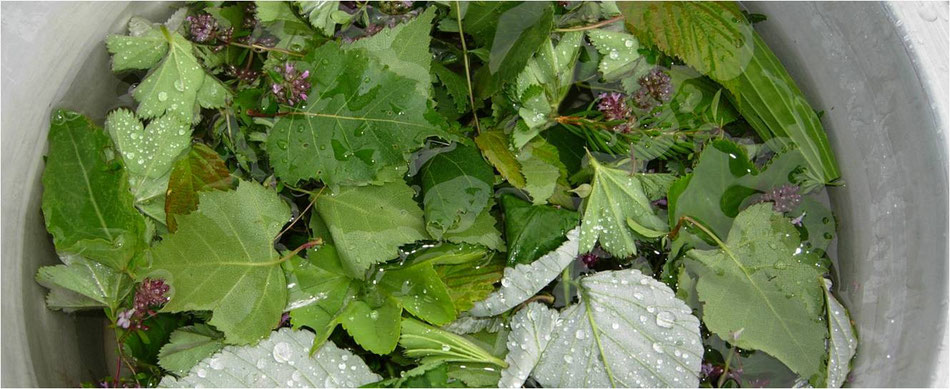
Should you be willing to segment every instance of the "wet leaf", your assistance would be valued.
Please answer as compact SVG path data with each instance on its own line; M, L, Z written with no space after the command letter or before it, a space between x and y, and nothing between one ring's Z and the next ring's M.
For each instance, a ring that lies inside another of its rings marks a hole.
M825 299L830 335L828 342L828 361L826 375L823 386L831 388L839 388L847 381L847 377L851 369L851 361L857 351L858 340L847 309L830 293L831 281L825 280Z
M105 308L115 313L119 305L132 290L133 282L128 276L100 263L92 261L76 256L64 257L64 264L60 265L40 267L35 278L39 284L51 290L45 299L48 309L58 309L67 312L90 309L98 309Z
M544 351L548 346L559 319L558 311L549 309L541 303L534 302L529 304L523 309L519 311L512 317L510 326L512 330L508 335L507 345L509 352L505 360L508 365L506 369L502 370L498 388L520 388L524 383L540 360Z
M199 201L198 194L203 191L231 189L234 182L225 163L215 151L201 143L195 143L188 154L178 159L172 167L169 179L168 188L165 195L165 209L167 225L170 231L175 232L177 225L174 218L179 215L185 215L197 209Z
M180 328L171 333L170 339L161 349L158 356L160 366L175 375L183 376L201 361L221 350L224 346L222 334L206 324L197 324Z
M522 175L520 162L516 159L515 153L509 149L508 136L501 130L487 130L482 132L475 137L475 142L485 157L498 171L507 181L517 188L522 188L526 185L524 176Z
M439 239L446 233L457 233L468 229L473 226L477 217L486 209L492 194L492 186L494 175L491 168L482 158L475 147L457 144L453 150L440 153L432 157L421 170L421 180L423 191L424 212L426 221L426 229L433 238Z
M502 196L502 204L505 211L506 236L508 245L508 265L529 264L542 255L555 249L567 239L565 233L577 226L579 219L577 212L545 205L533 205L509 194Z

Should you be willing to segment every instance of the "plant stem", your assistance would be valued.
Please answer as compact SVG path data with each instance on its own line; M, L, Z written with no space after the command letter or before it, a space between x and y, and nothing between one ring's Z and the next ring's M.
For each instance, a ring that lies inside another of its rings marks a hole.
M570 287L571 283L570 270L570 266L564 268L561 275L562 279L563 290L562 290L565 303L565 307L571 304Z
M282 235L287 231L291 229L314 204L317 199L323 192L326 187L322 187L319 192L314 195L311 192L312 196L313 196L311 200L304 210L302 211L293 219L289 225L285 228L274 238L274 242L277 242ZM290 188L292 189L305 192L310 193L306 191L294 188Z
M609 19L589 25L585 26L569 28L561 28L553 30L556 32L569 32L582 31L594 29L607 25L611 24L624 19L624 15L619 15Z
M719 378L716 386L722 388L728 376L729 369L731 361L735 352L734 347L730 346L730 351L726 358L723 371Z
M267 51L271 51L289 55L289 56L304 57L305 53L296 52L283 49L275 48L268 47L255 44L250 45L236 42L228 42L228 44L233 46L245 48L260 52Z
M467 49L460 12L460 6L459 1L456 1L456 14L462 48L466 79L471 107L476 129L476 133L480 134L481 130L476 110L474 97L470 73L470 67Z

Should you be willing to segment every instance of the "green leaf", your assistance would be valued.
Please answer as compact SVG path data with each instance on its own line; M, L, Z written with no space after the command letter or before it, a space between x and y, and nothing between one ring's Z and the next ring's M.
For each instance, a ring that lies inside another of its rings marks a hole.
M503 196L501 200L505 213L505 229L508 246L508 265L529 264L542 255L555 249L565 241L567 232L577 226L580 216L575 212L565 209L542 205L533 205L510 194Z
M167 55L163 61L151 71L133 92L133 96L139 103L136 113L143 119L153 119L167 114L172 118L182 123L191 123L195 121L198 104L198 93L206 79L211 77L206 74L194 56L192 44L186 39L176 32L167 32L164 28L162 32L169 47Z
M132 331L125 336L121 346L126 350L124 352L127 358L132 358L140 364L154 366L158 364L158 356L162 347L169 342L171 333L181 327L186 323L185 315L160 313L156 315L144 318L141 323L146 329Z
M309 350L313 340L313 334L306 331L295 331L285 328L270 334L268 338L253 346L229 346L195 366L188 375L177 380L171 377L165 377L160 384L161 387L281 387L289 386L334 387L355 387L377 381L381 378L371 371L365 362L351 352L340 348L329 342L325 344L311 357Z
M744 71L753 54L752 27L745 20L737 4L732 2L638 2L634 3L621 3L619 7L625 17L627 27L643 42L657 47L664 52L680 59L688 65L718 81L731 80Z
M556 327L559 316L557 311L549 309L543 304L536 302L532 302L523 309L517 312L511 319L511 325L512 331L508 334L507 345L509 352L505 360L508 365L506 369L502 370L498 388L521 388L540 360L544 351L548 346Z
M681 59L688 65L709 76L729 90L739 112L764 140L775 138L784 146L795 144L800 149L809 167L809 174L816 180L823 183L831 182L840 176L834 155L818 117L784 67L747 21L734 2L669 2L647 3L624 3L622 8L628 27L643 41L654 44L661 50Z
M398 257L398 248L402 245L427 238L421 211L413 198L413 190L401 180L380 186L344 187L338 193L321 195L315 202L315 208L327 225L347 274L354 278L363 279L365 271L373 264L389 260Z
M650 201L655 201L666 197L669 190L678 177L672 174L658 173L653 174L644 174L638 175L644 193Z
M462 383L448 377L448 365L443 363L436 365L424 365L402 372L400 377L385 380L366 386L369 387L400 388L414 388L412 387L426 388L465 387Z
M516 155L521 165L521 171L525 177L526 182L524 189L531 197L535 205L545 204L554 194L560 179L563 185L567 186L566 180L562 177L567 175L566 169L560 161L556 147L546 142L543 138L535 137Z
M413 263L425 261L432 263L434 269L444 284L452 300L457 312L463 312L472 308L475 302L483 300L494 290L494 286L501 278L505 267L503 258L479 246L459 245L450 245L444 244L426 250L412 259Z
M544 387L698 387L703 348L699 321L669 287L635 270L599 272L581 279L579 285L580 303L572 305L561 312L558 324L552 332L550 341L532 375Z
M731 344L746 349L762 350L779 359L801 376L808 377L818 373L825 355L825 339L828 333L827 326L822 320L824 299L821 280L824 269L815 257L802 250L797 232L787 218L773 211L770 204L759 204L750 207L738 215L726 241L714 250L691 250L686 254L709 270L701 273L697 283L698 296L703 303L703 320L709 330L725 339L731 339L733 334L740 330L739 338ZM736 301L742 301L742 309L736 310Z
M668 231L668 227L662 219L655 215L650 203L643 190L640 175L632 175L627 171L606 167L591 157L590 162L594 174L591 184L591 193L587 199L581 225L579 250L583 253L592 251L597 240L602 248L613 255L620 257L630 256L636 253L636 241L643 237L628 228L627 220L631 219L641 226L654 231Z
M711 229L717 236L725 236L739 211L740 206L746 198L758 192L764 192L779 186L790 183L789 178L805 164L800 155L795 149L776 155L762 172L750 161L742 147L726 140L716 140L706 145L684 189L677 196L671 191L670 202L676 204L670 208L671 223L686 215L696 218Z
M828 340L828 360L826 376L822 386L833 388L839 388L845 383L850 369L850 363L857 350L858 342L848 311L830 292L831 282L826 279L824 282L826 287L824 290L830 336Z
M333 244L325 244L318 248L309 250L308 261L295 256L284 264L288 286L288 302L286 310L290 312L291 322L296 330L306 326L316 333L314 347L320 347L340 322L340 318L350 300L354 299L360 285L345 274Z
M597 29L586 32L588 37L601 56L598 68L606 82L614 82L626 77L632 77L636 78L639 72L650 67L645 58L640 55L638 51L640 47L639 43L635 37L629 33Z
M111 136L118 152L121 156L129 173L130 186L137 205L143 212L163 223L166 218L162 205L165 201L166 190L173 162L189 147L192 130L188 124L178 121L169 115L154 119L145 127L133 112L123 109L118 109L109 114L105 122L105 129ZM154 213L155 208L159 214Z
M638 234L649 239L653 239L662 237L667 235L669 233L666 231L657 231L641 225L633 219L628 218L627 222L631 229Z
M577 228L567 232L567 241L556 249L544 255L530 264L520 264L505 269L504 277L501 282L501 287L484 300L479 302L469 311L470 315L478 317L493 316L503 313L523 302L534 295L546 286L561 273L563 269L573 262L578 254L577 245Z
M167 344L162 347L159 353L159 365L164 369L178 376L184 375L201 361L221 350L224 346L222 334L206 324L197 324L190 326L179 328L172 333Z
M69 312L80 310L105 308L114 313L133 287L132 281L128 276L100 263L88 260L78 256L63 257L66 264L40 267L36 275L36 279L39 284L51 290L46 298L47 308Z
M391 28L385 28L371 37L358 40L343 48L348 49L363 49L397 75L415 81L417 93L421 96L429 96L429 91L431 87L430 64L432 60L432 56L429 51L430 35L432 21L435 15L435 7L429 7L425 12L409 22L399 24Z
M419 93L416 81L388 70L365 49L342 50L335 43L328 43L315 50L311 55L315 63L310 76L313 87L304 110L295 110L277 120L267 139L267 149L272 164L278 177L292 185L306 179L317 178L334 188L339 185L362 185L376 181L394 179L396 169L404 168L412 151L420 147L426 138L440 132L424 118L427 107L428 95Z
M380 290L395 298L402 306L406 310L417 317L431 323L438 325L446 324L456 319L456 310L448 290L433 267L431 263L423 263L390 269L383 271L379 283Z
M489 198L488 205L476 217L472 226L465 230L457 232L447 232L441 237L445 240L455 243L466 243L482 245L494 250L504 250L505 243L501 237L501 233L496 227L496 218L491 214L491 210L495 203L493 198Z
M464 337L430 326L413 318L403 318L402 323L402 333L398 344L405 349L404 354L408 357L418 359L419 365L426 365L446 362L473 363L485 363L504 368L507 364L476 344Z
M526 65L530 57L544 44L553 28L553 8L550 2L523 2L507 10L498 17L492 40L487 66L493 78L500 81L499 85L512 79L518 75ZM469 6L470 13L473 7Z
M106 40L106 45L109 52L113 54L112 63L112 69L115 73L131 69L150 69L164 57L168 50L168 43L160 30L149 27L144 34L139 36L110 35ZM133 23L130 20L130 31Z
M227 190L232 188L234 182L225 163L213 149L201 143L194 143L188 154L178 159L173 165L169 177L164 206L167 224L169 231L173 232L177 229L176 216L188 214L197 209L199 202L199 192L214 190Z
M43 175L42 209L47 229L53 237L55 248L61 255L78 254L116 269L125 269L131 259L146 247L144 218L135 210L125 169L119 162L108 157L112 145L108 136L87 118L73 111L58 110L53 114L48 138L49 150Z
M162 310L166 312L209 310L214 312L209 323L225 333L225 342L235 344L249 344L257 341L278 325L287 299L287 290L280 257L273 247L273 240L291 215L289 208L276 194L255 183L241 181L235 191L200 192L198 209L190 214L178 218L178 230L152 249L151 277L164 279L172 286L174 294Z
M336 23L330 15L339 9L339 1L295 1L294 3L299 9L301 14L305 15L310 24L316 29L321 32L327 37L332 37L335 31Z
M469 107L469 101L467 81L464 77L447 68L438 61L433 60L431 66L432 74L434 74L445 87L447 92L455 104L455 110L459 113L464 113L468 111Z
M500 130L487 130L482 132L475 137L475 142L485 157L498 171L507 181L517 188L524 188L526 184L525 179L521 171L521 165L517 159L514 152L509 149L508 138L504 131Z
M394 350L400 335L400 324L402 308L393 297L383 296L380 302L372 305L362 300L355 300L348 304L344 313L341 317L341 324L360 346L371 352L381 355L389 354Z
M514 88L515 99L519 106L518 113L529 129L528 134L514 136L514 146L519 149L541 131L554 124L558 113L558 108L574 81L574 71L584 34L580 32L570 32L563 35L556 46L549 39L543 42L537 52L528 62L517 78Z
M467 230L472 227L478 215L487 208L492 192L494 177L491 167L483 160L476 148L457 143L453 150L436 154L422 167L421 176L426 229L433 238L440 239L444 233L455 233Z

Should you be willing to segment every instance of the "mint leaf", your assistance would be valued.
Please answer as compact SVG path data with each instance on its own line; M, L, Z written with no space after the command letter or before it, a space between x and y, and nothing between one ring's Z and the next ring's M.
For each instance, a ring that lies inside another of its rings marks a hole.
M570 187L566 180L567 171L559 157L557 148L540 137L536 137L527 143L517 155L517 159L521 165L521 171L525 178L526 183L523 189L531 196L533 203L537 205L545 203L555 195L558 189L563 190Z
M65 264L41 267L37 272L36 279L39 284L50 289L46 301L48 309L57 309L69 312L88 309L106 308L110 312L115 313L119 305L134 287L132 281L128 276L100 263L88 260L78 256L64 257Z
M501 200L505 213L505 229L508 246L508 265L529 264L542 255L555 249L565 241L567 232L577 226L580 217L576 212L565 209L542 205L533 205L512 195L508 194L503 196Z
M749 196L775 188L788 183L793 173L804 166L804 162L798 150L791 150L774 156L765 170L761 171L751 162L742 147L726 140L715 140L705 146L684 189L670 196L670 205L671 224L686 214L697 219L710 228L717 236L725 236L733 222L733 218L739 213L739 208Z
M547 39L553 27L553 6L547 2L523 2L503 12L498 18L492 38L487 68L495 81L500 85L517 76L527 63L529 58L538 50ZM469 5L469 13L473 7Z
M578 31L563 34L557 45L546 39L518 76L513 88L516 103L520 106L518 113L527 126L527 133L516 132L514 138L514 146L519 149L541 131L554 124L555 120L558 115L558 108L574 81L574 71L584 34Z
M504 276L501 282L501 287L484 300L479 302L469 311L470 315L478 317L493 316L503 313L516 306L534 295L561 274L562 270L575 260L577 255L578 229L575 228L567 233L567 240L562 245L529 264L519 264L514 267L506 268Z
M521 166L514 153L509 147L508 136L501 130L486 130L475 136L475 142L485 157L498 171L507 181L517 188L522 188L526 185L524 177L521 172Z
M471 309L474 303L482 300L494 291L494 286L501 277L505 266L502 258L494 253L480 246L443 244L435 247L427 248L413 255L410 260L410 264L430 263L444 284L458 313Z
M306 105L306 109L293 111L277 120L267 139L267 148L271 162L278 177L290 184L313 178L320 179L333 188L339 185L364 185L370 182L392 180L394 169L405 167L410 152L420 147L426 138L440 132L424 118L427 107L428 95L418 93L417 82L387 69L365 49L343 50L334 43L328 43L315 50L310 56L313 60L310 78L313 88Z
M280 257L273 247L273 239L290 217L290 209L276 194L255 183L241 181L235 191L200 192L198 210L177 218L178 230L152 249L152 265L149 271L149 277L162 278L173 287L174 294L162 310L166 312L209 310L214 313L209 323L225 333L225 342L233 344L253 344L277 326L287 299L287 290Z
M109 114L105 122L105 129L111 136L119 153L125 162L126 169L129 173L130 186L137 205L143 212L161 222L165 221L164 209L165 195L172 163L190 145L191 129L189 125L178 121L168 115L153 120L145 127L133 112L123 109L118 109Z
M494 175L491 168L482 158L478 151L473 147L457 143L455 149L434 155L422 168L421 177L426 229L433 238L440 239L444 233L455 233L464 231L473 226L476 218L486 208L492 195L492 186Z
M431 71L445 87L448 94L452 99L455 104L455 108L456 112L461 113L467 112L469 108L468 88L466 79L462 76L447 68L438 61L433 60L431 64Z
M341 259L344 268L349 276L360 279L365 277L364 272L373 264L389 260L398 257L398 248L402 245L427 238L422 218L423 214L413 199L413 191L402 180L380 186L344 187L338 193L322 195L316 199L315 208L327 225Z
M822 319L824 302L822 276L825 270L817 257L803 250L797 233L789 220L771 209L771 204L759 204L748 208L738 215L726 241L714 250L690 250L686 255L704 266L696 286L699 298L703 303L703 320L709 330L727 340L739 330L740 334L733 344L744 349L762 350L779 359L802 377L809 377L818 373L825 355L825 341L828 331ZM742 309L736 309L735 301L743 301Z
M581 279L579 283L579 303L571 306L562 311L557 325L551 333L550 341L532 375L543 387L698 387L703 350L699 319L691 314L690 308L676 297L670 288L637 270L599 272Z
M224 346L222 334L206 324L197 324L190 326L182 327L171 333L168 343L161 347L158 357L160 366L173 374L180 376L184 375L201 361L221 350Z
M47 229L53 237L53 242L60 255L76 254L117 269L125 269L131 259L146 247L144 218L135 210L126 171L119 162L108 157L112 145L108 136L87 118L73 111L58 110L52 116L48 138L49 150L42 179L43 184L42 207Z
M636 78L651 67L638 51L640 47L639 43L635 37L629 33L597 29L587 31L588 37L601 56L598 68L602 75L604 80L608 82L614 82L624 78L631 77Z
M416 90L419 95L428 97L431 85L430 66L432 56L429 51L430 35L432 21L435 15L435 7L430 7L412 21L400 24L392 28L386 28L371 37L355 41L343 49L364 49L381 63L387 65L390 70L399 76L416 81Z
M448 290L430 263L393 268L384 270L379 282L379 289L395 298L409 312L417 317L433 324L440 325L453 321L456 317L455 308Z
M581 225L579 250L583 253L592 251L597 240L602 248L613 255L620 257L625 257L637 253L635 241L642 239L642 235L637 234L628 227L628 219L632 219L641 226L656 231L668 231L668 227L662 219L655 215L650 203L644 192L639 175L632 175L627 171L606 167L590 156L590 163L594 174L591 184L591 192L587 199Z
M371 371L365 362L351 352L340 348L331 343L324 344L312 357L309 350L313 340L313 334L306 331L295 331L285 328L272 333L257 345L251 346L229 346L195 366L188 375L177 380L171 377L163 378L160 387L273 387L294 386L331 387L356 387L379 380L379 376Z
M173 164L168 181L164 207L167 225L172 233L177 229L176 216L185 215L197 209L199 201L198 192L214 190L229 190L233 185L233 180L225 163L215 151L201 143L194 143L187 155L180 158Z

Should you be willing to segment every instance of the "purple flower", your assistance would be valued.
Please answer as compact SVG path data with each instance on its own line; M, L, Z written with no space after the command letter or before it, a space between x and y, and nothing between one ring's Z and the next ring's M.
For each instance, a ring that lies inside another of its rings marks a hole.
M228 27L217 32L216 38L219 44L212 48L213 52L219 52L225 48L231 41L233 36L233 28Z
M260 76L261 72L251 69L247 69L236 67L232 65L229 65L227 71L228 75L246 83L252 83L257 80Z
M786 184L777 188L774 188L758 196L753 203L773 202L773 209L778 212L782 212L782 213L791 211L798 207L802 201L802 196L798 193L799 187L795 185L790 185Z
M671 98L673 90L670 77L663 71L659 68L655 68L637 81L641 87L634 95L632 99L637 108L645 110L651 109L659 103L668 102Z
M116 325L122 328L127 329L131 327L132 323L132 317L135 312L134 308L126 311L120 312L117 317Z
M598 106L598 110L602 112L606 120L624 120L628 118L631 112L626 103L625 97L622 93L612 92L610 93L603 93L598 96L599 101Z
M161 306L170 299L164 295L169 291L170 287L162 279L154 280L146 278L140 284L134 298L134 310L138 313L143 313L147 312L153 307Z
M252 29L258 24L258 20L256 16L256 6L254 2L247 2L245 9L243 23L243 27L250 29Z
M217 22L211 14L201 14L197 16L189 16L185 19L190 23L190 34L192 41L200 43L205 43L215 39L216 33L218 26Z
M273 69L284 79L281 82L272 84L271 90L279 102L293 106L299 102L307 100L309 91L311 87L311 83L307 80L310 74L308 70L301 72L297 71L294 64L290 62L286 62L283 67L278 66Z
M717 368L713 365L711 363L703 362L701 365L701 375L705 377L710 377Z
M288 312L284 312L281 317L279 327L290 327L291 325L291 320L290 313Z

